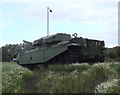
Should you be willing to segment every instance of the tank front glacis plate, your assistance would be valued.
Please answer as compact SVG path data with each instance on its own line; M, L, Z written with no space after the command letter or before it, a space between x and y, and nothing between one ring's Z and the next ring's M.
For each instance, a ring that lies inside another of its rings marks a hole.
M51 48L41 49L43 50L40 49L30 52L22 54L18 56L18 60L20 64L25 64L38 63L42 63L46 62L51 59L60 54L66 50L67 50L67 47L61 46L62 47L57 47Z

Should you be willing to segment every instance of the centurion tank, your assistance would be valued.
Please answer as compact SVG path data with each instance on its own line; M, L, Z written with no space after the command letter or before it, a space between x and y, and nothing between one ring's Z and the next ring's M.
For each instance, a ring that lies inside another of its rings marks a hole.
M27 66L34 66L40 64L59 64L75 63L88 62L102 62L104 61L104 57L103 50L105 49L104 45L105 47L104 41L90 39L79 37L77 37L77 33L75 33L71 36L70 34L62 33L57 33L57 34L44 37L41 38L33 41L34 42L28 42L29 43L36 48L34 49L29 51L23 52L25 53L18 54L17 59L17 60L20 65ZM26 42L28 41L24 41L24 42L28 43Z

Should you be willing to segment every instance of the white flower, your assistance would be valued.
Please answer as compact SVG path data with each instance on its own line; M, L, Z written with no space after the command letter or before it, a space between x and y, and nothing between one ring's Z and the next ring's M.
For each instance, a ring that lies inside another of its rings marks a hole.
M95 88L95 93L107 93L108 90L112 90L112 87L114 87L118 85L118 79L112 79L114 80L110 80L106 82L101 83L101 84L96 87Z

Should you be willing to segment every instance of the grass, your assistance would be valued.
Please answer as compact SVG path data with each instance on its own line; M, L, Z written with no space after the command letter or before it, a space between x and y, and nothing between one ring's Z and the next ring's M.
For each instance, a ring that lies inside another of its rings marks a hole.
M26 83L33 74L31 71L26 68L24 68L14 63L4 63L6 64L2 64L2 92L5 93L23 93L27 92L26 89Z
M119 88L120 83L120 79L112 79L110 80L106 81L108 82L103 82L98 85L97 86L95 89L97 93L120 93L120 86Z
M85 63L78 65L73 64L69 65L52 65L46 69L46 73L46 75L37 81L36 84L37 92L40 93L74 93L104 93L104 86L103 88L100 86L106 83L110 85L113 85L110 80L114 80L113 81L116 79L119 80L118 73L119 69L116 67L120 66L120 63L111 63L108 62L104 63L97 63L93 65L83 64ZM115 84L113 88L110 88L114 90L109 90L109 86L106 87L108 87L106 91L106 93L109 92L114 93L118 93L118 81L116 81L116 86ZM45 72L41 72L44 73L45 73Z
M57 64L50 65L47 67L46 67L43 65L39 65L39 69L34 69L36 70L31 71L18 65L13 63L9 64L3 64L3 71L2 75L3 79L3 86L2 90L3 92L18 93L32 92L33 93L120 93L119 85L120 83L120 63L118 62L105 62L103 63L96 63L93 65L89 65L88 63L84 63L78 64L80 63L73 64L69 64L61 65ZM30 80L27 85L26 82L26 80L27 82L30 78ZM30 88L28 92L27 88Z

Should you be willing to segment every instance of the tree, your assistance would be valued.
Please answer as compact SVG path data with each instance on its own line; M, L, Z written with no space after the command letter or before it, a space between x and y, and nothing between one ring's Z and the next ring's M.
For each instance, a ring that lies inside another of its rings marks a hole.
M109 58L117 58L118 57L116 52L113 50L109 50Z
M117 46L112 49L116 52L116 53L119 58L120 56L120 46Z
M35 48L36 47L32 46L32 43L31 45L26 43L22 43L24 44L21 43L19 44L12 44L14 45L10 44L6 44L6 45L2 47L2 61L5 62L5 61L8 62L12 60L12 59L17 57L17 53L18 54L28 51L29 51Z

